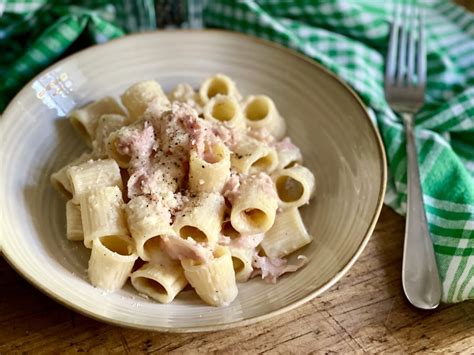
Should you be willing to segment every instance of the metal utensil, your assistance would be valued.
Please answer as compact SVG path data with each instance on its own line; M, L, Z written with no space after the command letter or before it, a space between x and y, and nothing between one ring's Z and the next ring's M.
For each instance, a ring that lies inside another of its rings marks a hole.
M402 273L402 281L405 294L411 304L422 309L434 309L439 305L441 297L441 285L436 263L433 245L429 234L427 220L423 200L414 134L414 115L423 106L426 80L426 56L424 40L423 15L416 8L411 12L406 5L403 9L399 8L391 27L390 38L386 65L385 82L385 96L391 107L400 114L403 120L407 139L406 148L408 161L407 172L408 195L407 200L407 211Z

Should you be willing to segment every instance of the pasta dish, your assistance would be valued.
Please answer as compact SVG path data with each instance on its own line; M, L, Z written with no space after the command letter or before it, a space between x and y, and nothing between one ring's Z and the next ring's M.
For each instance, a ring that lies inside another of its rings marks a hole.
M203 301L212 306L226 306L238 296L237 284L258 276L272 284L283 274L296 271L307 263L306 257L299 255L293 264L285 257L311 242L299 212L299 207L308 203L314 192L315 180L311 171L304 166L300 150L285 136L286 124L270 97L262 95L241 96L234 82L227 75L217 74L205 80L196 92L189 84L180 84L166 95L157 81L145 81L134 84L121 95L121 105L112 97L102 98L70 113L70 122L91 149L51 176L52 184L66 196L67 239L81 242L91 251L87 274L92 285L110 292L122 288L128 279L139 294L162 303L169 303L189 284Z

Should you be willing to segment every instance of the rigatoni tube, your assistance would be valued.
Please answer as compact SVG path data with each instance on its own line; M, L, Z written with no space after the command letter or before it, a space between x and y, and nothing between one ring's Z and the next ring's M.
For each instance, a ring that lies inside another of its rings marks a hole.
M170 262L158 264L152 263L147 263L131 274L131 282L133 286L139 293L144 294L161 303L171 303L176 296L188 283L184 275L183 269L179 262Z
M233 148L233 153L231 156L231 166L240 173L247 174L254 174L260 172L272 173L278 165L278 157L275 149L266 144L251 138L240 140Z
M197 193L204 192L221 192L230 174L230 153L227 147L223 143L218 143L211 146L207 146L203 156L198 155L196 151L192 150L190 154L189 169L189 187L192 191Z
M107 236L115 236L128 235L125 218L122 194L119 188L116 186L114 187L103 187L93 189L81 196L80 201L83 230L84 232L84 244L87 248L91 248L94 239Z
M302 154L299 148L293 144L288 137L281 141L274 144L278 157L278 161L277 170L282 169L289 168L297 164L301 165L303 163L303 159Z
M296 207L292 207L283 211L278 215L274 224L270 230L266 233L265 237L261 243L261 245L267 256L271 258L280 258L288 255L304 246L312 241L312 237L308 233L302 220L300 213Z
M185 259L181 261L184 271L185 277L194 288L201 299L208 304L214 306L225 306L231 303L236 297L238 293L235 277L231 254L228 248L218 245L215 249L213 254L214 258L205 263L201 263L191 259Z
M247 282L253 270L252 265L252 260L254 252L254 249L248 249L229 247L230 253L231 251L232 260L235 276L237 282Z
M260 95L256 96L249 96L244 101L243 107L244 117L245 117L247 126L254 128L265 128L277 139L281 139L285 135L286 129L286 125L284 120L278 112L272 99L264 95Z
M220 123L229 128L244 129L245 127L245 122L240 106L238 102L234 97L221 95L219 94L214 97L204 106L203 113L205 119L211 121Z
M92 188L117 186L121 190L123 190L123 184L119 167L115 161L111 159L107 159L101 160L88 161L79 165L69 167L67 172L71 185L71 192L73 196L73 202L78 203L81 196Z
M84 238L84 234L82 226L82 222L81 215L80 206L75 204L70 200L66 204L66 219L67 239L74 241L82 241Z
M93 143L93 153L95 157L100 158L106 158L107 156L106 145L107 147L107 139L111 133L119 129L125 125L127 117L122 115L116 114L104 114L99 118L97 127L95 133L95 137Z
M149 80L136 83L127 89L121 96L121 100L123 104L127 109L129 113L129 117L131 122L137 121L141 117L152 102L155 101L162 107L168 107L170 104L169 100L158 83L153 80Z
M107 291L114 291L122 288L128 278L129 277L135 261L137 257L133 243L130 237L126 236L105 236L107 237L96 238L93 242L91 256L89 261L88 274L90 280L93 285Z
M303 166L297 165L290 168L279 170L272 174L272 178L275 184L279 200L279 205L282 209L293 207L298 207L308 203L314 192L315 182L314 176L310 170Z
M232 202L232 209L230 215L230 220L234 229L245 235L263 233L270 229L275 220L276 211L278 207L278 202L273 183L268 175L261 173L261 174L249 176L241 181L238 192Z
M105 114L114 114L125 115L125 113L118 103L111 97L105 97L86 106L71 112L69 116L70 122L89 147L92 147L92 143L95 138L96 129L100 117Z
M199 243L205 243L212 248L216 245L218 240L224 213L225 206L223 197L216 193L204 193L191 200L177 216L173 224L173 228L178 235L184 239L190 238Z
M130 232L136 244L137 254L142 260L147 261L151 259L153 250L160 248L160 237L167 235L175 235L175 231L170 227L171 217L167 208L157 201L153 201L143 196L138 196L129 201L125 209Z
M68 173L68 169L73 166L81 164L91 159L91 154L87 153L83 153L82 155L52 174L50 178L51 183L56 190L60 192L64 196L69 199L73 197L73 190L70 179Z
M214 97L219 94L233 97L240 101L241 96L238 90L234 81L227 76L223 74L217 74L206 79L202 84L199 91L199 98L202 105L205 105L208 101Z
M239 232L243 234L254 234L263 233L270 229L274 222L278 204L274 186L269 176L265 174L261 173L260 174L247 177L240 184L238 192L232 202L232 206L230 219L233 227Z

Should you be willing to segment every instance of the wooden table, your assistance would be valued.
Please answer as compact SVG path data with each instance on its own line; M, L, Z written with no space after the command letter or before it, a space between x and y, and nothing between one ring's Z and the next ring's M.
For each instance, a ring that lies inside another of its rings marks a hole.
M57 304L24 281L4 260L0 258L0 354L14 351L49 352L82 352L93 351L122 353L149 352L193 352L197 351L240 352L292 352L327 351L346 352L361 351L376 352L380 351L403 352L428 351L474 351L474 301L451 305L444 305L434 312L415 310L404 298L400 277L404 224L404 219L394 213L390 208L384 207L374 234L363 254L347 275L330 290L312 301L282 316L249 326L220 332L193 334L168 334L119 328L89 319Z

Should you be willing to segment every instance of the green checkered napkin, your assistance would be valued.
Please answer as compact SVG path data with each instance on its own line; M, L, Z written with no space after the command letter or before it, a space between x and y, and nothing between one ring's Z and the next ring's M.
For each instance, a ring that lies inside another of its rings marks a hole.
M474 297L474 16L446 0L418 1L425 9L428 58L428 80L425 106L418 116L416 133L420 167L426 210L443 285L443 302L456 302ZM203 1L182 1L172 2L181 4L187 17L184 26L199 26L203 19L206 26L220 27L243 32L280 43L307 55L325 66L342 78L357 91L367 106L383 137L389 163L390 176L385 202L401 214L406 212L406 166L405 137L402 124L385 102L383 90L384 61L388 40L389 23L397 0L366 0L298 1L282 0L208 1L201 18ZM0 48L4 54L0 58L0 73L4 79L0 83L0 111L8 98L31 76L63 55L89 43L99 43L127 32L152 28L166 18L164 0L143 0L135 2L90 0L80 2L82 6L66 5L63 0L60 7L53 2L37 1L6 3L4 16L0 18ZM164 24L182 25L185 19L171 16Z

